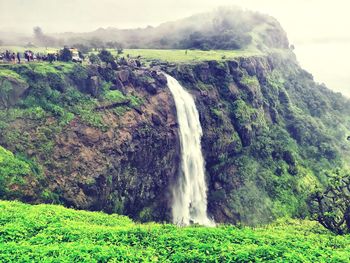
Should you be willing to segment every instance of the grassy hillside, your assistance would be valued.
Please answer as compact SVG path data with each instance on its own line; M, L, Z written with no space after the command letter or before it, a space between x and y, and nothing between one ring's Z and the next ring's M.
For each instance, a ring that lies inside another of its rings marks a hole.
M180 228L172 225L150 223L146 224L137 224L126 217L113 214L109 215L97 212L77 211L53 205L38 205L34 206L16 202L0 201L0 262L119 262L123 261L134 262L257 262L265 261L276 262L347 262L350 257L350 236L336 236L324 230L317 224L307 221L281 221L269 226L255 228L226 226L222 225L215 228L195 227Z

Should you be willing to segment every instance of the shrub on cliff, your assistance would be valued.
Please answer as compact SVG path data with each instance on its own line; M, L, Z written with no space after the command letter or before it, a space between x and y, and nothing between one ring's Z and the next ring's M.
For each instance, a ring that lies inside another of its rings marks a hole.
M17 184L25 183L23 177L30 174L31 172L29 164L19 159L11 152L0 146L0 199L5 198L11 197L16 195L16 191L11 187Z
M70 74L71 79L77 84L78 84L87 79L88 77L88 72L86 68L79 64L75 64Z
M101 63L101 59L95 54L93 53L89 55L89 59L90 63L99 65Z
M311 210L313 218L316 220L326 228L337 234L350 234L350 176L349 172L338 170L333 174L329 175L329 183L325 190L318 190L312 195L309 203Z
M59 60L66 62L72 61L72 55L70 50L66 47L64 47L60 52L59 56Z
M115 59L114 58L112 54L107 50L104 49L99 52L98 56L101 60L102 61L106 63L113 63Z

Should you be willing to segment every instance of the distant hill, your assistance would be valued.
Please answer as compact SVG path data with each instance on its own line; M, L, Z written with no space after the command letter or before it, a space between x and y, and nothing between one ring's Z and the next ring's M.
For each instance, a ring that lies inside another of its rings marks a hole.
M46 34L38 27L40 33L36 32L33 36L10 32L0 32L0 45L18 45L22 46L28 43L33 43L38 46L57 46L84 44L95 48L112 47L109 43L117 43L125 48L180 49L200 49L204 50L215 49L233 50L240 49L254 49L265 50L271 48L288 48L289 44L285 33L277 20L269 16L250 11L246 11L236 7L230 8L220 8L211 12L194 15L180 20L163 23L156 27L149 26L145 28L129 29L120 29L111 27L105 28L100 28L94 31L85 33L71 32L59 33L50 35Z
M289 44L286 35L280 25L274 18L251 11L244 11L238 8L221 8L211 12L199 14L176 21L164 23L156 27L150 27L135 29L100 28L92 32L86 33L64 33L55 35L56 38L63 40L64 43L74 44L79 43L89 43L99 41L107 42L110 41L116 41L122 43L125 48L150 48L173 49L238 49L252 47L256 47L260 49L266 47L271 48L287 48Z

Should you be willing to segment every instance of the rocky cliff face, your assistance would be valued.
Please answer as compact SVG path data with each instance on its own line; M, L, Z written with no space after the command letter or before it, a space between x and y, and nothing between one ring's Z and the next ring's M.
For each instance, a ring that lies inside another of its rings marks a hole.
M144 103L137 108L128 110L119 117L103 108L98 110L103 114L104 122L108 128L104 131L90 126L82 122L77 118L72 120L60 134L56 135L53 153L52 164L46 173L49 178L55 178L50 184L51 189L64 192L61 197L64 203L83 209L104 210L110 212L126 213L130 215L138 215L151 209L153 215L143 215L143 219L160 219L168 218L169 198L169 188L178 168L179 159L176 116L173 99L168 89L162 83L161 87L155 85L151 95L144 86L128 83L124 88L124 92L132 92L143 99ZM125 78L122 82L126 83L129 78ZM144 75L145 71L137 74Z
M0 145L15 153L31 165L31 173L20 180L10 180L1 186L6 190L1 198L17 198L31 202L56 202L82 209L101 210L126 214L138 220L169 220L171 203L170 188L178 174L180 156L175 105L160 69L177 78L195 97L204 133L202 145L206 163L207 179L209 187L209 212L217 222L242 222L250 224L263 223L280 216L306 216L305 201L310 191L325 181L324 173L336 165L341 166L350 150L345 138L350 126L346 116L350 111L349 101L313 82L312 76L301 69L292 54L284 53L255 57L240 58L229 61L211 61L176 65L165 63L154 66L149 69L124 66L114 70L108 67L70 68L55 66L46 72L24 66L13 66L10 70L18 73L25 81L25 92L11 97L11 103L4 102L0 120ZM10 189L17 189L17 196L10 195ZM335 129L333 120L339 124Z
M179 79L186 88L190 89L196 100L204 133L202 145L206 163L207 176L209 185L209 211L218 222L257 224L267 222L279 216L307 216L305 201L310 192L325 182L325 172L335 167L341 167L350 149L345 139L350 127L345 115L349 112L350 103L339 94L335 94L323 86L315 83L311 75L300 68L293 54L287 52L258 57L240 58L236 60L221 62L211 61L190 65L163 66L163 70ZM335 127L330 118L341 126Z
M9 184L9 188L16 186L19 190L21 199L32 202L58 202L81 209L98 210L127 214L142 220L160 220L169 219L170 187L177 173L179 165L179 144L178 140L175 104L170 92L166 86L166 79L155 71L140 69L135 70L125 67L117 71L111 71L114 75L114 85L110 86L111 90L121 89L123 93L116 93L125 98L123 101L114 102L101 98L87 114L100 116L103 126L93 125L85 120L86 116L77 114L61 125L59 116L51 113L40 116L32 116L8 118L0 139L3 146L16 153L20 152L29 160L34 160L41 169L40 180L34 181L32 177L26 176L27 181L21 184ZM103 78L98 72L95 76L86 76L78 81L75 88L96 97L101 87ZM12 95L10 101L17 100L17 105L21 104L21 99L26 100L37 87L31 87L28 93L20 98ZM129 98L139 98L141 102L131 107ZM21 133L11 137L11 131ZM65 83L67 84L75 78L71 78ZM65 90L57 94L61 97Z

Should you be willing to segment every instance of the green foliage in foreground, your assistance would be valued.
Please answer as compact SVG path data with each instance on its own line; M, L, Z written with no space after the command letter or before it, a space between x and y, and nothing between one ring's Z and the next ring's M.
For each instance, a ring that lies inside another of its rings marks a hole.
M30 166L24 161L19 159L13 155L13 153L7 150L0 146L0 196L10 196L14 194L8 188L9 186L17 184L21 184L25 183L23 177L31 173Z
M313 217L318 221L325 227L333 232L337 234L350 234L350 173L347 171L337 170L336 173L329 175L329 181L328 185L324 191L317 190L311 197L310 208Z
M208 228L195 226L182 228L171 225L153 224L136 224L126 217L117 215L108 215L98 212L77 211L53 205L39 205L33 206L16 202L0 201L0 262L119 262L123 261L132 262L256 262L268 261L273 262L348 262L350 255L350 236L337 236L325 230L315 223L305 221L285 220L265 227L253 228L246 227L242 228L231 226L221 226L214 228Z

